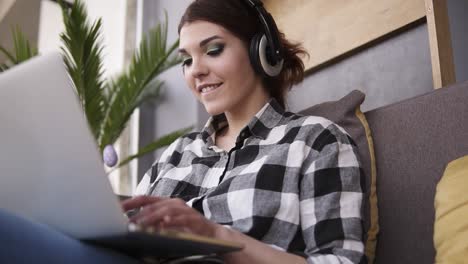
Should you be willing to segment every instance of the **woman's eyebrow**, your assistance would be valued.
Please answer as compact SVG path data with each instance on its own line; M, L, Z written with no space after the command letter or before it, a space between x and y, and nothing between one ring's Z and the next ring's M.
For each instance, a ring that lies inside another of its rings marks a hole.
M205 46L206 44L215 39L220 39L221 37L217 35L214 35L214 36L207 38L201 41L199 45L201 47Z
M213 35L215 36L212 36L203 40L199 43L199 46L202 47L204 46L211 41L215 39L221 39L221 37L217 35ZM187 51L185 49L181 48L182 49L178 49L179 54L180 53L187 54Z

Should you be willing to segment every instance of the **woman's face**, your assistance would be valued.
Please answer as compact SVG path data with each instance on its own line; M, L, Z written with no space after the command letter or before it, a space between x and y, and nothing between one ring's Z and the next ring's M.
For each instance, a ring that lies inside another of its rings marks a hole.
M245 43L223 27L213 23L202 21L196 21L183 26L180 32L180 37L179 52L183 59L183 70L185 79L192 92L205 107L208 113L212 115L216 115L225 112L245 111L259 103L263 105L268 97L261 83L261 78L254 71L250 63L247 50Z

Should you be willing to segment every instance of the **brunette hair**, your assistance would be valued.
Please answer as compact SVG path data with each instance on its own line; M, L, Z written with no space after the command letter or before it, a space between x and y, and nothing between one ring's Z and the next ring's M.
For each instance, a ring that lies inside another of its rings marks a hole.
M179 35L182 27L186 24L197 21L205 21L220 25L235 35L246 43L248 48L252 39L258 32L263 32L263 28L255 11L242 0L195 0L189 5L181 19L178 28ZM271 96L274 98L284 107L286 106L285 98L287 93L293 85L301 82L304 77L304 65L300 57L308 55L301 45L297 43L292 43L286 39L283 33L279 32L284 61L282 70L279 75L274 77L264 76L263 81L265 87Z

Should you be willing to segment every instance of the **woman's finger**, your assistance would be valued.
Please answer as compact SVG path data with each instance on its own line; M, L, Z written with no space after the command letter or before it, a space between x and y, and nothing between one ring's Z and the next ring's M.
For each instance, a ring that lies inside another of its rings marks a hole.
M121 205L124 211L127 211L145 206L154 203L166 200L167 198L148 196L139 196L125 200L121 202Z
M191 212L188 210L192 208L183 206L171 204L163 206L158 205L160 204L154 204L156 205L151 205L146 208L140 213L135 216L130 221L135 222L144 226L150 226L150 225L154 226L159 227L160 222L161 222L166 218L166 222L169 216L169 220L170 218L177 215L181 215L186 214Z
M205 236L210 237L214 237L214 224L204 217L200 215L193 214L189 215L179 215L174 217L170 219L170 221L164 224L165 227L171 229L179 229L182 227L189 232L196 234Z
M150 214L154 211L156 211L160 208L169 207L188 207L183 200L175 198L171 199L167 198L163 199L161 199L156 201L152 203L150 203L142 207L141 208L137 214L133 215L130 219L131 222L135 222L138 219Z

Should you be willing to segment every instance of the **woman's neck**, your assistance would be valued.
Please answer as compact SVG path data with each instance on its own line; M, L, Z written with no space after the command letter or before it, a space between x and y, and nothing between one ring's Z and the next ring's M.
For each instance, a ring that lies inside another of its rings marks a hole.
M247 100L241 105L224 113L227 119L228 125L217 138L217 140L220 144L217 143L218 146L223 145L222 148L228 150L233 147L234 147L236 138L237 138L240 132L250 121L255 115L270 99L270 97L266 95L256 95L255 98L248 98L251 100Z

